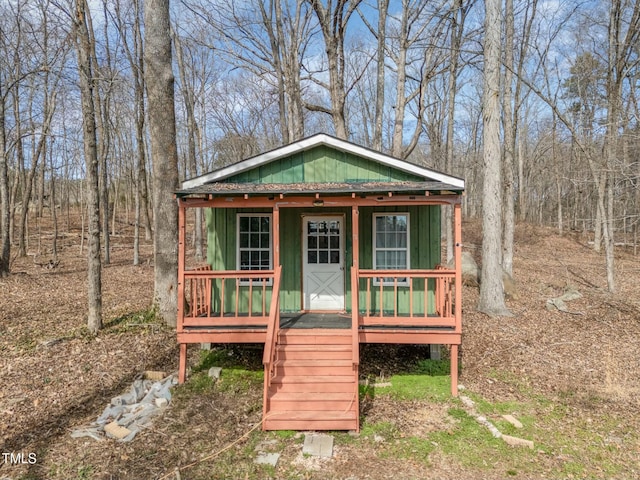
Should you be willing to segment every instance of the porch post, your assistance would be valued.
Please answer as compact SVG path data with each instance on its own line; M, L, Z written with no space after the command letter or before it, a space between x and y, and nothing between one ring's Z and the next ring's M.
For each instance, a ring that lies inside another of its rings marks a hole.
M451 395L457 397L458 395L458 355L459 345L453 344L451 347L450 352L451 374Z
M454 250L455 272L455 308L454 312L456 323L455 331L460 334L462 330L462 267L461 263L462 245L462 232L461 209L461 203L459 202L454 205Z
M359 375L359 282L358 278L359 272L359 209L357 203L352 206L352 250L351 285L352 333L352 351L354 383L355 387L354 396L354 406L356 418L356 431L359 432L359 385L358 383Z
M279 209L277 205L274 205L273 210L273 248L273 269L275 270L280 264L280 226Z
M352 287L352 317L354 322L358 323L359 311L359 305L357 276L359 271L359 208L357 204L352 206L352 267L351 271Z
M462 327L462 267L461 263L462 243L461 196L459 201L454 205L454 248L455 270L455 309L454 314L456 323L455 330L461 337ZM458 396L458 355L459 345L451 345L450 357L451 355L451 392L453 396Z
M185 248L185 239L186 235L185 228L186 207L184 202L179 199L178 204L178 272L177 299L177 333L183 332L184 310L184 294ZM184 343L180 345L179 370L179 383L183 384L186 378L186 372L187 344Z

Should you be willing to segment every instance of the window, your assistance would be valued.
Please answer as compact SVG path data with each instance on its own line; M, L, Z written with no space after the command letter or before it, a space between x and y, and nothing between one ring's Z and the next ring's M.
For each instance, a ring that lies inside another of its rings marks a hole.
M307 223L307 264L340 264L340 220L329 220L313 221L309 220Z
M409 269L409 214L405 213L399 214L395 213L393 214L374 214L374 229L373 233L374 255L373 263L374 269L387 270L396 270ZM397 279L399 285L408 285L408 281L406 277ZM383 283L394 284L394 278L386 278ZM376 284L380 281L377 279Z
M237 265L239 270L268 270L272 269L272 251L271 218L271 214L238 214L237 221ZM250 281L249 279L241 279L241 285L248 285ZM261 282L264 279L254 280L254 285Z

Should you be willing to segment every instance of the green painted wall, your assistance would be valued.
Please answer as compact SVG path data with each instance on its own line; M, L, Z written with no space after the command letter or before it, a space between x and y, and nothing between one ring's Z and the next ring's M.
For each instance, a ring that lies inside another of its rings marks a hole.
M440 262L441 256L440 225L440 206L414 206L410 207L364 207L360 209L360 268L365 269L373 269L373 214L387 212L409 213L409 245L410 267L414 269L431 269ZM413 289L413 306L414 314L424 313L424 281L414 280ZM410 305L409 298L409 287L399 287L397 310L398 314L408 314ZM385 312L393 313L393 286L384 286L382 293L383 297L382 307ZM370 308L377 313L380 309L380 286L374 286L371 280ZM366 280L361 279L359 287L360 291L359 304L362 311L366 302ZM428 313L434 313L434 285L432 281L428 286L430 291L427 296L428 308Z
M320 146L299 153L238 174L222 181L229 183L298 183L396 181L423 181L423 178L394 168L325 146Z
M271 213L271 209L206 209L207 239L207 262L211 265L213 270L236 270L237 213ZM235 291L236 287L235 280L226 280L224 287L224 313L235 311ZM254 284L251 298L252 312L259 315L262 311L263 294L261 285ZM213 281L212 290L213 312L220 312L222 287L221 280ZM249 305L249 294L250 288L246 286L240 286L238 308L240 312L247 313ZM271 295L271 286L267 286L265 293L265 298L267 313L270 305Z
M282 277L280 304L282 312L296 312L302 309L301 278L302 244L302 216L307 215L332 214L345 216L346 223L345 240L345 269L346 307L350 312L351 300L350 269L352 264L351 233L351 208L326 209L306 209L284 208L280 212ZM373 267L373 240L372 229L374 212L409 212L409 247L411 268L432 269L440 260L440 206L417 206L412 207L364 207L360 209L360 267L367 269ZM207 257L214 270L236 270L237 213L270 213L270 209L207 209L208 246ZM414 312L424 312L423 283L414 281ZM409 313L409 287L399 287L398 313ZM225 286L225 311L231 311L235 306L235 285L230 281ZM383 310L393 312L392 287L385 287L383 291ZM263 295L259 287L252 296L253 312L261 309ZM372 282L371 308L378 311L380 303L379 287L374 287ZM241 287L240 306L242 311L248 310L248 287ZM360 306L364 309L366 284L362 279L360 285ZM220 281L213 290L214 307L219 308ZM433 313L433 285L429 285L430 292L428 296L429 312ZM271 288L267 287L267 307L271 297Z

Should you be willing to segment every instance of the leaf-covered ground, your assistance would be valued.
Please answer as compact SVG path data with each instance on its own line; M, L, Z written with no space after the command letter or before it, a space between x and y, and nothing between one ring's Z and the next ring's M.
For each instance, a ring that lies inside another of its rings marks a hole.
M406 377L426 354L425 348L363 346L362 377L392 379L393 393L378 388L362 392L362 432L359 438L337 434L335 458L319 463L301 456L301 439L291 432L265 434L254 428L260 420L262 396L259 348L237 348L225 351L229 367L215 386L198 373L180 390L166 413L129 444L70 437L71 429L93 422L113 396L122 393L136 376L147 369L173 371L178 367L174 331L158 324L147 312L153 288L151 246L144 245L142 266L133 267L130 232L124 228L113 237L112 264L104 268L104 295L105 329L95 338L85 332L86 290L85 254L80 251L79 230L72 230L61 239L60 264L55 270L37 266L32 256L13 261L13 275L0 281L0 452L34 454L37 462L14 465L0 457L0 478L103 479L184 478L435 478L637 478L640 474L640 415L637 374L640 369L640 258L619 249L616 259L618 293L607 294L603 259L578 235L558 237L553 230L524 225L517 228L515 266L518 296L507 301L514 318L489 318L474 311L478 288L464 287L464 329L461 382L482 413L505 432L535 441L534 451L506 447L470 420L457 399L422 393L418 377ZM266 439L282 455L276 469L253 464L255 446ZM581 292L582 298L567 303L570 314L544 308L548 299L559 296L570 286ZM479 259L480 233L476 223L464 224L465 247ZM526 428L515 432L500 419L505 412L521 417ZM43 237L36 263L48 262L50 237ZM190 365L199 363L200 351L190 348ZM37 239L32 237L30 253L36 253Z

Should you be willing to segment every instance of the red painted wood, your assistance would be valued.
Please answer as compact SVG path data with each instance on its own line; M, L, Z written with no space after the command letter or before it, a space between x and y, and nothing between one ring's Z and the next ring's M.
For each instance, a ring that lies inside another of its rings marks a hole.
M359 333L361 343L408 344L414 344L418 345L425 344L445 344L443 345L461 344L461 334L451 332L420 332L403 330L399 329L394 331L384 330L366 329Z
M302 345L306 344L311 345L346 345L351 346L351 340L350 329L348 335L316 335L294 336L280 336L279 345Z
M347 382L339 382L317 383L313 384L313 391L309 392L309 383L302 383L290 382L280 383L275 378L272 382L272 392L303 393L312 393L323 394L330 392L347 392L352 393L354 389L354 384Z
M342 333L328 329L292 330L283 330L279 336L280 343L276 346L274 375L271 379L266 396L263 421L263 428L267 430L311 428L321 430L343 429L358 430L358 398L357 367L353 362L353 353L350 329Z
M327 431L336 431L340 430L349 431L356 431L358 424L358 419L346 420L321 420L317 421L309 420L288 420L266 419L264 422L264 430L293 430L304 431L308 430Z
M178 343L217 343L221 344L234 343L260 343L264 344L266 339L266 329L249 331L247 330L238 331L232 330L199 330L191 332L187 331L177 334Z

